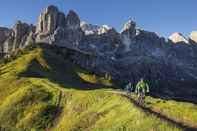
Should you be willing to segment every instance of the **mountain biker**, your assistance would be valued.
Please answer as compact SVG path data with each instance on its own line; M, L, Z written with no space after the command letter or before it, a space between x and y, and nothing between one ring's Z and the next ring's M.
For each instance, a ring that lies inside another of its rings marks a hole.
M142 77L138 83L137 83L135 91L137 93L138 97L138 104L143 104L144 102L146 93L149 93L149 87L148 83L145 82L143 78Z
M133 89L131 82L130 82L126 85L125 90L127 93L128 96L132 91L132 87Z

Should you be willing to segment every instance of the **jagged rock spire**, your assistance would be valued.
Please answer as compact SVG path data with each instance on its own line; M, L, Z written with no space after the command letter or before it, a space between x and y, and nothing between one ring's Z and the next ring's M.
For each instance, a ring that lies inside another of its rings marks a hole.
M16 24L15 24L13 29L14 33L14 37L16 38L16 42L20 41L22 37L28 33L30 29L29 30L30 26L26 23L24 23L20 21L17 21Z
M123 28L121 32L121 34L126 35L130 38L133 38L136 34L136 23L134 21L130 20L129 21L125 23Z
M11 31L10 29L4 27L0 27L0 44L2 44L8 37Z
M52 5L50 6L49 6L40 14L37 25L36 32L39 33L49 34L54 32L56 28L60 26L64 26L65 20L65 15L61 12L59 12L58 8Z
M130 20L129 21L125 23L123 28L121 32L121 36L122 42L125 47L125 51L128 52L126 51L130 51L130 47L132 40L136 35L136 23L134 21Z
M85 34L86 35L91 35L98 34L98 29L99 31L100 26L96 25L93 25L88 23L84 21L81 21L80 24L80 26L82 30Z
M78 14L74 12L76 11L70 10L67 16L66 17L66 24L67 28L73 29L77 29L80 28L80 19L78 15L76 15Z
M136 25L136 23L134 21L130 20L129 21L125 23L122 31L133 30L135 29Z

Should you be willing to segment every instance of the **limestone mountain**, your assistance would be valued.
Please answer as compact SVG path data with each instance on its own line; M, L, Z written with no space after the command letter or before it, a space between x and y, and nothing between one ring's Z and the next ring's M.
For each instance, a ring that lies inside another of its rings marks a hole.
M197 83L197 68L196 60L197 54L196 33L193 32L188 40L182 34L178 33L173 34L168 40L157 35L156 33L143 30L136 27L136 22L129 20L124 26L121 32L117 32L114 28L106 25L101 26L89 24L80 20L80 17L72 10L66 15L54 6L49 6L41 13L36 26L31 25L18 21L12 29L2 28L0 30L0 49L2 56L9 56L9 53L17 49L23 48L30 43L39 43L48 44L52 46L56 46L70 53L69 58L72 62L92 72L99 74L104 74L106 73L111 75L113 80L122 85L131 82L134 84L142 77L149 81L152 86L152 91L153 95L158 95L160 96L190 99L185 97L186 96L193 98L197 98L197 90L195 86ZM189 91L184 85L188 85Z
M168 39L162 37L155 33L138 28L137 23L131 20L125 23L121 32L107 25L95 25L82 21L77 13L71 9L66 15L56 7L52 5L45 9L40 13L36 26L19 21L11 28L0 27L0 131L82 131L115 131L119 130L156 131L197 131L197 104L197 67L197 32L192 32L189 38L184 37L181 33L175 33ZM129 81L134 87L141 78L144 78L150 86L150 92L146 98L144 105L140 105L137 100L137 95L133 94L129 94L122 90Z

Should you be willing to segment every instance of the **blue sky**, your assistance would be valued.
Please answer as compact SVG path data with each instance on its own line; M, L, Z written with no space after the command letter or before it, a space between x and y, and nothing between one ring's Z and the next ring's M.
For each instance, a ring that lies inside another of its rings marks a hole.
M93 24L100 24L98 25L106 24L115 27L119 31L120 31L124 23L130 18L137 22L138 26L143 29L156 32L161 35L167 37L174 32L180 32L187 35L193 30L197 30L197 0L0 0L0 26L5 26L9 27L13 25L16 20L21 20L26 22L35 24L40 13L47 6L52 4L58 6L60 10L66 13L71 9L74 9L79 15L81 19Z

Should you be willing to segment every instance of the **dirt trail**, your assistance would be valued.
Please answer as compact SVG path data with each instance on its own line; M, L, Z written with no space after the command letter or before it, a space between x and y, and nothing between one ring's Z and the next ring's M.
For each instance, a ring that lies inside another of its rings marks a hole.
M62 114L61 116L63 108L61 104L64 96L64 91L65 90L61 89L59 91L59 96L56 106L57 108L56 115L52 123L52 128L51 126L48 130L47 128L46 131L53 131L55 128L57 124L61 119L62 117L61 118Z
M151 109L144 106L138 104L136 100L130 96L129 97L126 93L122 92L116 92L116 94L118 94L122 96L123 97L127 98L130 102L134 104L134 106L146 113L149 114L151 114L161 119L162 120L174 125L175 125L180 128L184 130L182 131L197 131L197 127L193 127L180 121L178 121L163 114L159 112L154 111Z
M159 112L154 111L151 109L144 106L138 104L136 100L131 96L128 96L125 92L121 91L117 90L119 91L105 91L107 92L119 95L121 95L121 96L126 98L136 107L147 114L150 115L150 114L155 116L160 119L169 123L175 125L180 128L184 131L197 131L197 127L193 127L180 121L178 121L163 114ZM59 110L58 114L55 119L53 123L53 127L52 127L46 131L52 131L55 127L57 123L61 120L61 115L62 111L63 110ZM63 108L61 106L62 97L63 98L64 96L64 91L65 91L64 89L60 89L60 93L59 98L57 105L59 109Z

